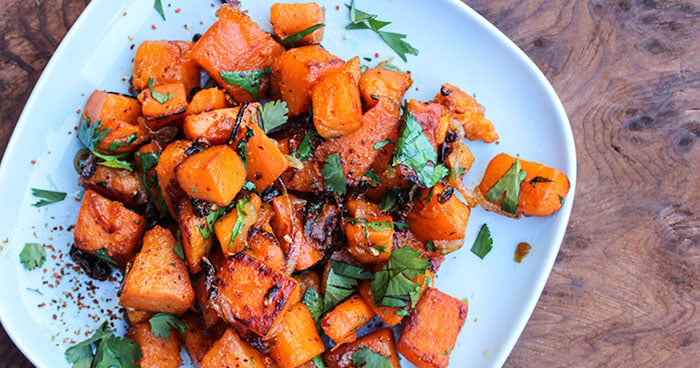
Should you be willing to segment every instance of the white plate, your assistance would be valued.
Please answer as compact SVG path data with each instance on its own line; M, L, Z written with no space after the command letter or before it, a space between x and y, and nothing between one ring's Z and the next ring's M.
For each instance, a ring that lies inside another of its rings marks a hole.
M407 97L431 99L446 81L476 95L500 134L500 144L467 143L477 159L465 180L470 188L477 184L489 160L501 151L552 166L568 174L572 187L562 210L552 217L514 220L476 209L471 214L464 248L446 259L437 277L436 287L458 298L469 298L469 316L451 356L451 366L489 367L502 365L524 327L536 303L555 260L571 211L576 180L575 142L564 110L548 81L522 51L482 17L457 0L426 1L422 0L380 1L358 0L357 7L394 22L386 30L408 34L407 40L421 52L417 57L409 55L406 65L369 30L345 31L349 16L343 2L324 0L328 24L322 45L345 60L358 54L377 61L395 56L394 63L413 72L414 85ZM66 229L74 223L80 203L71 196L81 192L71 162L80 146L73 132L87 97L95 88L126 93L134 52L130 47L148 39L190 39L214 22L215 5L200 1L164 0L167 22L163 22L152 7L153 1L126 1L94 0L89 4L56 51L37 84L19 120L0 167L0 247L0 315L4 327L25 355L39 367L67 366L63 353L72 340L83 340L116 305L116 283L97 283L97 291L88 291L87 277L67 268L56 288L54 275L65 264L73 233ZM42 270L26 271L17 259L25 242L40 242L54 246ZM486 222L492 230L495 248L483 261L468 251L481 224ZM36 200L30 195L30 187L61 190L72 194L63 202L38 209L29 205ZM243 5L264 29L268 29L269 6L275 1L243 0ZM534 248L520 265L512 260L517 242L528 241ZM78 309L75 301L79 293L89 308Z

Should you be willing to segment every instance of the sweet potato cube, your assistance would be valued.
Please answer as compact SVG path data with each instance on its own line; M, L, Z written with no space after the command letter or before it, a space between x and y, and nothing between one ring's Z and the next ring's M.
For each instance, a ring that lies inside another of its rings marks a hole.
M182 83L187 92L200 85L200 74L198 64L190 58L190 54L193 44L192 42L182 41L145 41L140 44L136 51L134 62L134 69L132 77L132 85L137 90L142 90L147 88L148 80L153 79L155 85L175 83Z
M382 64L374 68L368 69L362 74L359 84L361 95L365 105L365 109L370 109L376 105L379 97L386 97L398 104L401 100L408 89L412 84L410 73L402 73L398 71L387 69Z
M311 94L314 126L321 136L327 139L338 137L356 131L362 125L362 106L358 84L350 73L340 72L323 77L312 89Z
M268 232L255 230L248 238L248 247L250 248L247 252L276 270L282 270L285 264L284 254L274 235Z
M194 294L185 262L178 257L173 248L176 244L176 240L168 230L157 225L144 236L142 249L137 255L125 278L120 303L124 307L157 313L160 312L176 314L182 314L193 304Z
M351 343L344 344L324 354L324 360L328 368L338 368L353 367L353 353L364 349L368 349L376 353L384 356L390 360L392 368L400 368L400 363L398 354L396 348L393 334L390 328L383 328L362 337Z
M137 99L115 93L111 93L95 90L89 98L83 110L83 118L88 120L91 124L100 121L103 129L108 129L110 130L106 137L97 145L98 150L118 153L134 151L141 145L146 138L144 134L139 127L137 120L141 114L141 107ZM119 148L112 150L109 148L115 142L121 143ZM130 140L133 135L137 138L127 145L126 143Z
M234 239L232 239L233 234L233 230L239 218L237 208L224 216L217 221L214 226L214 230L217 238L221 246L222 251L225 256L232 255L242 251L248 246L248 232L255 222L261 205L260 197L255 194L251 194L249 201L243 205L243 212L245 215L242 220L242 226Z
M569 190L570 184L567 176L561 172L555 169L536 162L521 160L505 154L499 154L493 158L487 167L483 178L479 186L479 190L484 196L510 168L516 160L520 162L521 168L527 175L521 184L516 213L530 216L546 217L551 215L560 209ZM502 200L495 203L500 204Z
M309 361L322 353L325 349L311 314L307 307L302 303L297 303L289 308L281 324L281 328L280 333L276 336L276 340L270 351L270 355L279 368L294 368Z
M304 30L317 24L325 23L325 10L316 3L312 3L287 4L277 3L272 5L270 12L270 23L272 24L275 35L281 40L293 34ZM320 44L323 38L323 27L302 38L297 44L303 45Z
M361 198L348 198L346 201L346 206L349 212L352 217L362 218L366 218L370 216L378 216L382 211L380 206L375 203L373 203Z
M176 180L175 177L175 167L184 161L187 157L186 152L191 146L193 143L185 140L177 140L172 142L162 151L157 165L155 169L158 180L158 184L160 188L162 196L169 210L170 215L174 218L176 218L175 210L171 199L167 192L167 189L171 182Z
M423 189L421 197L407 217L407 221L410 226L411 231L422 241L449 240L456 240L463 239L470 214L470 208L462 202L453 194L445 193L446 189L442 184L436 184L432 189Z
M270 185L289 168L289 162L273 140L266 135L257 125L251 123L246 126L246 130L251 129L253 133L246 144L247 162L247 179L256 185L256 190L261 191Z
M199 263L201 259L207 255L211 249L212 241L211 231L205 217L197 216L189 199L179 188L176 188L177 193L175 203L176 218L180 232L181 241L188 267L194 273L199 272L201 268ZM171 191L177 184L172 182L170 186Z
M297 271L305 270L311 267L323 258L323 254L311 244L311 242L305 237L302 219L303 214L291 203L290 199L284 196L273 197L272 203L275 214L272 219L271 223L277 237L280 241L284 252L288 254L297 252L298 255L296 267Z
M194 46L191 56L201 67L239 103L247 101L253 101L253 96L240 86L226 83L221 76L220 72L248 71L261 70L269 67L276 58L284 52L284 48L273 39L271 35L263 31L250 17L235 6L227 5L222 5L217 12L218 21L211 26ZM267 87L266 77L262 82L259 89L259 96L264 97Z
M457 87L450 84L444 84L441 88L440 92L436 95L432 102L438 103L442 105L444 109L444 114L455 124L463 126L465 132L466 138L473 141L479 139L487 143L495 142L499 137L492 122L485 118L485 109L471 96L461 90Z
M184 114L188 106L187 99L187 94L184 84L180 83L167 84L157 85L153 87L153 92L162 94L165 97L160 101L153 97L150 89L146 88L138 95L138 99L142 106L142 114L146 120L146 125L153 130L157 130L170 123L181 118Z
M149 323L142 323L129 328L126 337L132 340L140 346L143 356L138 365L143 368L177 368L181 366L182 362L180 355L180 345L176 334L171 332L169 339L164 339L153 336Z
M136 252L142 237L146 229L146 221L142 216L129 210L120 202L110 200L91 190L86 190L75 227L74 240L76 248L93 254L97 251L106 251L107 255L120 264L124 264L130 260Z
M177 180L180 186L189 196L214 203L220 206L225 206L229 204L242 188L245 181L245 166L234 150L225 145L211 147L201 152L193 154L176 167L175 172Z
M290 116L298 115L308 111L311 100L311 88L325 76L342 71L345 64L343 60L331 54L319 45L313 45L294 48L286 51L273 62L272 67L271 84L276 96L287 102Z
M337 306L331 311L326 314L320 323L321 327L326 335L332 339L338 345L355 341L357 330L375 316L375 314L371 307L358 296L354 295L347 300Z
M185 332L180 334L181 340L191 360L196 367L201 367L202 360L207 353L217 340L214 336L214 331L205 328L200 317L193 313L189 312L181 317L181 321L189 327Z
M187 116L204 112L225 108L229 106L224 92L218 88L214 87L212 88L202 89L195 94L187 107L185 114Z
M446 294L434 288L428 288L421 297L415 308L408 317L405 327L397 343L398 351L412 363L420 368L441 367L448 367L449 358L467 316L468 308L467 303Z
M183 124L183 131L187 139L192 140L199 138L204 138L212 144L217 145L227 143L231 136L234 126L239 114L240 107L235 107L209 111L191 115L186 117ZM240 126L247 126L251 121L251 112L254 112L259 104L250 104L241 117L241 122Z
M125 308L125 317L130 326L134 326L148 321L152 317L154 313L145 311L138 310L131 308Z
M217 340L201 361L202 368L221 368L225 367L250 368L259 368L264 367L265 357L260 353L241 339L233 329L228 329L218 341Z
M228 258L226 264L218 270L215 282L218 291L212 298L215 307L222 318L230 323L236 323L245 327L255 334L265 337L278 330L279 323L290 305L289 301L298 298L299 286L296 281L245 253L239 253Z
M119 169L95 164L97 163L93 162L88 164L87 170L82 170L79 180L79 185L87 189L90 189L110 199L119 201L132 208L145 204L148 198L142 179L138 174L125 169Z
M345 227L348 251L359 261L363 263L379 263L388 261L391 255L393 244L394 229L393 228L393 220L391 216L369 216L351 219Z

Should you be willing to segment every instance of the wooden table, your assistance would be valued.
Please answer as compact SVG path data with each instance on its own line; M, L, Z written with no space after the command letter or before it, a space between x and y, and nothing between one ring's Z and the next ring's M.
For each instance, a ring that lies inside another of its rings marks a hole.
M576 141L579 175L574 211L557 261L536 309L506 365L516 367L567 366L649 366L680 367L700 365L700 319L696 311L700 301L700 186L700 101L700 4L692 1L660 0L568 0L471 0L467 2L509 36L534 60L553 84L569 114ZM86 0L5 0L0 3L0 147L2 152L25 102L54 49L85 6ZM31 367L31 366L0 329L0 367Z

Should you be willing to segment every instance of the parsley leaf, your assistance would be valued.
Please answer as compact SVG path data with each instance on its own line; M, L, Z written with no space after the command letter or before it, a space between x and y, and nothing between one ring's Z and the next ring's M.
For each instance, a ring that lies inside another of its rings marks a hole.
M220 72L220 75L226 83L240 86L252 95L254 101L259 100L259 89L262 79L271 73L271 67L247 71L242 71Z
M118 263L109 255L108 251L104 248L100 248L92 252L92 254L98 258L116 266Z
M109 150L114 151L122 147L128 146L129 145L136 141L137 137L137 133L132 133L131 135L127 136L123 136L121 139L113 141L109 146Z
M379 177L371 168L365 173L364 177L370 180L370 185L371 185L375 187L381 182L381 177Z
M324 184L337 193L343 196L346 192L346 188L345 177L342 168L339 154L332 154L326 158L325 162L322 168L321 173L324 179Z
M433 241L429 240L427 240L426 243L426 249L427 251L436 252L437 250L436 246L435 246Z
M388 263L376 273L370 287L375 305L379 306L400 307L404 307L408 305L414 307L420 296L420 292L421 284L409 280L418 277L419 274L425 274L429 264L428 260L420 258L421 253L409 247L405 246L404 247L394 250Z
M311 288L307 288L304 294L302 301L307 307L311 313L313 320L317 325L323 312L323 302L320 294L315 290Z
M357 286L359 280L368 279L372 279L372 275L360 267L332 260L326 280L325 291L323 303L323 311L329 310L353 293Z
M385 356L374 351L361 344L359 346L360 350L355 351L352 355L352 364L354 367L369 368L391 368L392 366L390 359Z
M64 354L67 361L73 364L73 368L91 368L89 367L104 368L112 367L121 368L135 368L139 366L135 363L142 358L142 354L140 346L132 340L115 336L113 331L107 327L106 320L95 332L92 336L83 341L76 344L66 350Z
M155 0L153 7L160 15L165 22L166 19L161 0Z
M392 224L388 221L369 221L365 218L358 218L348 221L349 224L354 225L359 224L364 230L364 235L366 240L369 235L369 230L376 231L380 231L387 230L392 228Z
M147 82L148 87L150 91L151 97L157 101L158 103L162 104L166 103L169 99L175 96L171 91L168 95L164 94L156 91L154 91L154 82L153 78L149 78Z
M312 33L318 29L324 27L326 24L320 23L307 28L298 32L296 32L286 37L279 43L284 46L291 46L302 40L303 38Z
M83 144L90 150L93 155L103 160L97 164L113 168L124 169L133 172L131 165L127 162L119 160L130 153L125 153L114 155L105 155L97 152L96 148L99 143L106 138L110 131L110 128L103 128L101 120L91 124L87 118L83 118L79 124L78 137Z
M399 198L398 194L394 188L383 195L379 203L382 211L385 212L389 212L395 210L398 206L398 202Z
M309 161L308 160L313 157L313 146L311 137L311 133L307 133L300 143L297 148L291 155L296 158L301 162Z
M149 323L151 328L151 332L155 337L160 338L164 340L170 338L171 334L171 329L175 329L184 334L189 328L189 326L181 321L175 316L169 313L158 313L149 318Z
M32 205L36 207L40 207L54 203L59 202L65 199L67 193L61 192L53 191L34 188L31 188L32 195L40 199L40 200L32 204Z
M139 158L142 171L147 171L151 169L156 167L159 161L160 157L160 152L149 152L145 153L140 153Z
M391 141L393 140L388 139L386 140L375 143L376 144L372 147L376 150L378 150L394 142Z
M267 133L287 123L289 110L285 101L278 100L274 100L266 103L262 109L258 106L258 112L261 117L260 125L264 132Z
M142 181L148 195L150 201L154 203L159 210L168 215L169 211L167 205L163 197L161 188L156 174L148 175L148 171L156 167L160 158L160 152L137 153L139 160L138 160L143 174Z
M479 258L483 259L492 249L493 241L490 230L487 225L488 224L483 224L472 247L471 248L471 252L478 256Z
M501 209L506 212L513 214L517 214L517 207L522 183L527 176L527 173L521 169L520 161L516 160L506 172L486 194L486 199L492 202L496 202L503 200L501 204Z
M246 205L251 201L247 198L241 198L236 204L236 211L237 217L233 227L232 228L232 235L228 245L229 250L233 244L235 240L240 234L242 231L248 213L244 211L246 210Z
M405 124L397 141L392 162L392 166L403 165L412 169L416 172L418 183L427 188L431 188L449 172L443 164L437 164L438 160L437 154L417 120L410 112L406 105L403 119Z
M381 29L390 24L392 22L377 20L377 15L370 14L356 9L354 0L351 3L348 7L350 8L350 19L351 23L345 29L368 29L373 31L391 48L395 51L404 62L407 61L406 54L418 55L419 51L405 41L406 35L397 33L381 31Z
M537 182L538 183L553 182L553 180L546 178L538 176L537 176L532 179L528 182L534 187L535 187Z
M34 243L26 243L19 255L20 262L27 270L31 270L40 267L44 264L46 257L46 252L45 248L42 244Z

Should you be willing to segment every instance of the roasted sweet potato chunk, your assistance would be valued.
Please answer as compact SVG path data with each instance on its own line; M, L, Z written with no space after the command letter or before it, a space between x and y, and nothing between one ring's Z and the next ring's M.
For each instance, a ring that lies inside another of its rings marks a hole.
M136 173L123 169L118 169L95 164L97 162L90 162L85 169L81 173L79 180L79 185L87 189L90 189L110 199L122 202L128 206L133 208L145 204L148 198L146 192L143 182Z
M229 106L225 93L221 89L214 87L200 90L193 96L187 107L185 114L187 116L224 108Z
M218 270L215 284L217 291L212 298L215 307L223 319L231 323L235 323L247 328L252 332L260 336L267 336L274 332L278 331L279 323L289 307L289 301L297 299L299 294L299 286L297 282L258 260L245 253L239 253L228 258L226 264Z
M273 4L270 11L270 23L272 24L275 35L281 40L293 34L304 30L317 24L321 24L325 22L325 10L317 4L313 3L284 4L280 3ZM323 28L319 28L296 43L301 45L320 44L323 38Z
M271 83L276 96L287 102L290 116L298 115L308 111L311 100L311 88L325 76L341 71L345 65L344 61L333 55L320 46L313 45L290 49L277 58L272 65Z
M338 345L355 341L357 330L375 316L375 314L371 307L364 302L359 296L355 295L337 306L331 311L326 314L320 323L321 327L326 335L332 339Z
M193 154L184 160L175 170L176 177L180 186L189 196L214 203L220 206L225 206L229 204L243 187L246 175L246 169L243 163L234 150L225 145L211 147L201 152Z
M304 229L302 219L303 211L295 206L289 198L295 199L290 195L288 196L280 196L273 198L272 203L275 214L271 222L278 240L280 239L282 247L288 258L292 258L296 260L296 270L300 271L308 269L322 259L323 254L311 244L304 234Z
M224 334L211 348L204 357L201 362L202 368L221 368L225 367L256 368L264 367L265 357L260 353L242 340L233 329L228 329Z
M160 312L176 314L182 314L192 305L194 298L194 293L185 263L177 255L173 249L177 242L168 229L157 226L145 234L142 249L137 255L125 278L122 292L119 303L125 307L156 313Z
M175 83L182 83L187 92L200 85L200 79L199 66L190 58L190 54L193 44L192 42L182 41L163 41L145 41L137 48L134 60L134 69L132 77L132 85L137 90L142 90L147 88L148 80L153 79L155 85Z
M134 326L148 321L155 313L144 311L138 310L131 308L125 308L125 318L129 324L129 325Z
M325 349L321 339L316 329L316 326L309 310L303 303L297 303L289 308L281 324L281 329L270 352L272 358L279 368L292 368L297 367L321 354Z
M398 351L419 368L442 367L448 367L450 353L455 345L457 338L467 316L468 307L465 302L443 293L434 288L428 288L423 294L416 307L409 316L404 329L397 343Z
M271 267L278 270L283 270L285 263L284 254L279 244L273 234L263 231L254 230L252 234L249 235L248 240L249 253Z
M360 128L362 121L362 105L358 85L351 74L346 72L340 72L323 77L312 89L311 94L314 126L321 136L327 139L338 137L355 131Z
M250 199L244 203L242 207L244 216L241 220L242 226L239 227L233 239L233 231L239 221L238 207L218 220L214 226L214 230L224 255L232 255L242 251L248 246L248 232L255 223L261 204L260 199L257 195L252 194Z
M180 355L180 346L176 334L172 332L168 339L164 339L154 336L148 323L142 323L131 327L128 331L126 336L139 345L143 356L138 365L143 368L177 368L181 366L182 362Z
M266 135L256 124L250 123L240 132L245 136L249 136L246 146L247 179L256 185L257 190L261 191L271 184L289 168L289 162L273 140ZM248 133L249 129L253 133Z
M368 216L356 218L349 220L345 227L346 235L348 240L347 247L348 251L360 262L370 264L388 261L391 256L391 252L393 245L393 238L394 232L392 216Z
M75 227L74 238L76 248L94 254L98 251L104 252L115 261L121 264L128 262L136 252L139 244L146 228L146 221L142 216L129 210L120 202L110 200L91 190L86 190Z
M158 93L167 97L157 99L153 97L150 88L146 88L138 95L138 99L141 104L142 114L146 121L146 125L153 130L158 130L164 126L182 118L188 106L187 99L187 94L184 84L180 83L173 83L158 85L153 87L153 93Z
M355 342L344 344L333 350L329 351L324 354L324 360L328 368L344 368L353 366L353 354L358 351L365 349L369 349L373 352L384 356L390 360L392 368L400 368L400 363L393 336L391 329L387 328L383 328L357 339Z
M422 190L421 199L417 202L407 218L407 221L412 231L421 241L450 240L464 239L465 231L470 213L470 208L462 202L453 194L454 190L450 187L446 187L440 184L436 184L433 188Z
M213 331L205 328L200 317L193 313L188 312L180 320L188 326L188 330L181 334L181 339L185 348L193 363L197 367L201 367L201 363L204 357L216 341L216 339L212 335Z
M450 119L452 123L463 128L467 139L472 140L481 140L487 143L495 142L499 137L492 122L485 118L484 108L472 97L455 86L448 84L444 84L441 88L440 92L434 97L433 102L441 104L444 109L443 113Z
M238 102L253 101L253 96L239 85L226 83L219 73L223 72L237 72L263 70L270 66L277 57L284 52L284 48L273 39L271 35L265 32L243 12L237 6L227 5L222 5L217 12L218 21L209 28L195 45L192 51L191 57ZM264 97L267 89L266 77L259 86L259 96Z
M187 139L192 140L199 138L204 138L212 144L216 145L226 143L230 138L240 111L240 107L234 107L204 112L188 116L184 119L183 131ZM240 117L241 121L240 126L247 126L251 121L251 114L260 105L256 104L250 104Z
M192 272L196 273L200 271L200 260L208 254L211 248L213 228L211 229L205 217L198 216L194 211L194 208L189 198L183 190L174 181L169 184L167 189L168 195L174 206L175 216L180 232L180 238L184 253L187 265Z
M382 65L380 65L374 68L368 69L362 74L359 84L361 94L366 109L370 109L377 104L379 97L386 97L399 104L405 93L412 84L410 73L402 73L398 71L388 69Z
M411 113L423 129L423 131L435 150L437 151L439 145L444 142L448 127L447 120L441 118L443 108L440 104L418 101L412 98L408 104L409 109Z
M172 181L177 184L175 177L175 167L177 166L187 158L186 151L191 147L192 143L185 140L178 140L170 143L163 151L160 156L156 169L158 181L162 196L168 207L170 213L173 218L177 218L175 210L171 199L167 192L168 187Z
M137 120L141 113L141 107L137 99L119 94L95 90L88 99L83 111L83 118L88 120L89 124L101 122L103 129L109 129L109 133L97 146L98 150L105 152L112 152L116 153L129 152L136 150L143 142L146 138L144 134L139 127ZM118 148L112 149L109 147L116 141Z
M546 217L551 215L560 209L571 185L566 175L555 169L539 163L517 159L506 154L499 154L493 158L488 165L483 178L478 188L484 196L497 183L516 161L520 161L521 169L528 174L521 183L517 207L517 214L528 216ZM501 200L496 203L500 204Z

